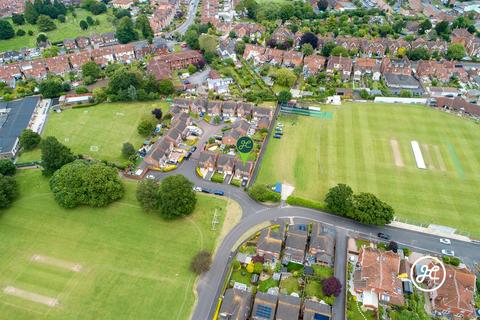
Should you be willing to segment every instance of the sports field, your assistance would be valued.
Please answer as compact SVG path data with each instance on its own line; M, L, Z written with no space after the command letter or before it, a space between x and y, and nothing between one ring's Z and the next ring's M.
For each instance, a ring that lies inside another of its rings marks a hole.
M212 250L223 223L226 201L200 194L196 211L189 218L167 222L156 215L142 212L135 199L135 183L126 183L127 191L124 199L106 208L101 209L81 208L70 210L62 209L55 203L48 187L48 181L37 171L21 171L16 177L20 184L21 196L10 209L0 212L0 318L17 320L60 319L188 319L195 301L193 289L196 276L188 270L191 259L200 249ZM218 209L220 223L214 232L210 230L214 208Z
M124 142L129 142L139 149L144 138L137 133L137 127L139 122L146 116L151 116L151 111L155 108L162 108L166 113L167 107L167 102L121 102L117 103L105 103L86 108L80 108L64 110L60 113L50 112L46 126L42 134L43 137L50 136L54 136L62 143L71 148L74 153L80 153L100 160L117 161L124 161L121 154L121 149ZM20 162L25 162L40 159L40 151L38 149L21 155Z
M352 103L339 106L323 106L322 111L333 111L333 120L323 120L311 117L282 115L280 120L284 125L283 139L271 139L262 163L258 181L262 183L286 182L296 186L295 195L313 200L322 201L327 190L338 183L347 183L356 191L372 192L393 206L398 216L412 223L433 223L452 226L480 237L480 126L473 121L422 106L378 104L357 104ZM418 169L411 147L411 140L417 140L428 169Z

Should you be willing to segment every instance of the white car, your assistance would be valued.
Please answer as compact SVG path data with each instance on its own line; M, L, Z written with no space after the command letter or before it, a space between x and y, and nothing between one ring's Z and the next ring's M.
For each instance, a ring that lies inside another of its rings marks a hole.
M450 256L454 256L454 251L452 250L442 249L441 252L443 255Z
M198 186L194 186L193 189L193 190L198 192L202 192L202 188Z
M450 245L451 243L450 239L444 238L440 238L439 241L443 244L445 244Z
M150 179L155 179L155 176L151 174L145 176L147 177L145 178Z

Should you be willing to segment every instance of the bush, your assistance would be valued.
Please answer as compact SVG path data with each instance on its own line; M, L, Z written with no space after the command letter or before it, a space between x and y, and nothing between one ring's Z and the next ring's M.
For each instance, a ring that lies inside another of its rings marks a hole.
M280 202L281 198L280 194L275 192L268 188L268 186L259 184L256 184L247 190L250 197L257 201L264 202Z
M215 172L211 179L212 182L218 183L222 183L224 182L224 178L223 175L217 172Z
M458 266L460 265L461 261L458 257L443 256L442 259L444 263L459 267Z
M191 271L198 275L202 274L208 271L210 268L212 262L212 258L210 253L206 251L200 251L192 260L190 267Z
M120 180L116 169L109 166L101 162L89 162L85 160L77 160L73 162L65 165L54 173L50 181L50 187L54 195L55 200L63 207L68 208L73 208L82 205L87 205L93 207L103 207L119 199L123 196L124 190L123 185Z
M156 122L154 118L148 118L150 119L145 119L140 122L137 128L137 131L140 135L145 136L145 137L150 135L154 131L156 126Z
M9 159L0 159L0 175L7 176L13 176L16 172L16 167L14 163Z
M134 147L131 143L127 142L125 142L122 146L122 156L127 159L136 154L136 151Z
M342 285L339 280L335 277L330 277L326 279L325 279L322 284L324 294L328 296L333 296L337 297L341 294Z
M289 196L286 201L289 205L307 207L305 208L310 208L318 210L323 210L325 209L325 205L319 202L317 202L310 200L294 196Z
M0 209L4 209L9 207L17 196L18 195L18 191L17 184L14 178L9 176L5 176L1 174L0 175Z
M409 257L411 254L412 253L410 249L408 248L403 248L404 255L407 257Z

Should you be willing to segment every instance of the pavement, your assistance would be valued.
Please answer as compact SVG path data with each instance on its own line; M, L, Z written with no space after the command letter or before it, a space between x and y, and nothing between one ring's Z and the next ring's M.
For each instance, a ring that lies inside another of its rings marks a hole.
M333 227L337 233L335 274L345 285L346 247L346 237L360 235L364 237L378 240L376 236L379 232L389 234L392 240L397 242L401 246L426 254L440 255L442 249L447 248L455 251L456 256L460 257L469 267L480 261L480 245L469 242L461 241L452 239L452 244L448 246L439 243L440 236L421 232L415 229L411 230L392 226L383 227L364 225L352 220L312 209L291 206L267 207L251 199L242 189L229 185L213 183L202 179L196 175L195 170L198 162L194 159L190 159L182 164L177 170L168 173L150 172L160 179L166 176L174 174L183 174L197 186L213 189L220 189L224 191L226 196L238 202L243 211L241 221L228 233L220 244L210 270L199 278L197 289L198 301L191 319L211 319L215 310L225 279L226 273L232 253L238 245L240 240L245 238L246 233L252 234L266 222L274 222L280 219L306 219L324 224ZM333 320L345 320L345 297L343 291L341 296L337 299L333 308Z

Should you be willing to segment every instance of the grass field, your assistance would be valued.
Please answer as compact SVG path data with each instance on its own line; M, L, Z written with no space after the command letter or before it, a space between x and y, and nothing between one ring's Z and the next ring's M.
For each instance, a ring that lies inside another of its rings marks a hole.
M62 143L71 148L74 153L80 153L98 159L112 161L122 161L121 149L124 142L131 142L137 149L145 139L137 133L137 127L139 122L146 116L150 116L152 110L157 107L161 107L166 112L168 103L164 102L130 102L128 103L106 103L86 108L81 108L65 110L60 113L51 112L48 118L47 123L41 136L54 136ZM20 156L20 162L26 162L40 159L40 150L37 149L33 151L25 153Z
M89 12L83 9L78 8L74 11L78 15L74 18L70 12L66 17L66 22L61 24L58 20L54 20L57 27L56 29L45 33L51 42L57 42L62 41L67 38L75 38L79 36L87 36L96 33L104 33L114 31L113 20L114 18L110 11L107 13L96 16ZM37 26L35 25L26 24L18 26L13 24L16 33L17 29L22 29L25 31L31 30L35 33L31 36L27 34L21 37L15 36L14 38L0 41L0 47L2 51L17 50L26 47L36 47L36 40L40 32L39 31ZM100 23L98 26L91 26L86 30L82 30L79 25L80 21L85 19L88 16L92 16L93 19L98 19Z
M193 286L196 276L188 270L191 259L200 249L212 250L224 219L226 201L216 198L199 195L196 211L187 218L168 222L155 215L142 212L135 199L135 182L126 182L126 195L122 200L106 208L97 209L83 208L68 210L60 208L54 201L46 180L39 171L21 171L17 178L20 184L21 196L10 209L0 212L0 318L21 320L58 319L188 319L194 304ZM4 293L7 285L58 300L59 304L53 307ZM215 231L210 231L214 208L219 208L220 224ZM34 255L47 256L47 263L31 260ZM71 264L81 265L79 272L68 270Z
M308 117L282 115L280 121L284 123L284 138L270 140L257 181L263 183L286 182L295 186L295 195L313 200L322 201L327 190L338 183L347 183L356 191L372 192L393 206L398 217L405 219L412 223L433 223L451 226L480 237L480 218L478 209L480 205L480 126L473 121L421 106L369 104L356 104L350 103L338 107L322 105L322 111L333 111L334 120L324 120ZM412 140L419 141L428 169L422 170L417 168L410 144ZM395 160L394 149L398 155Z

